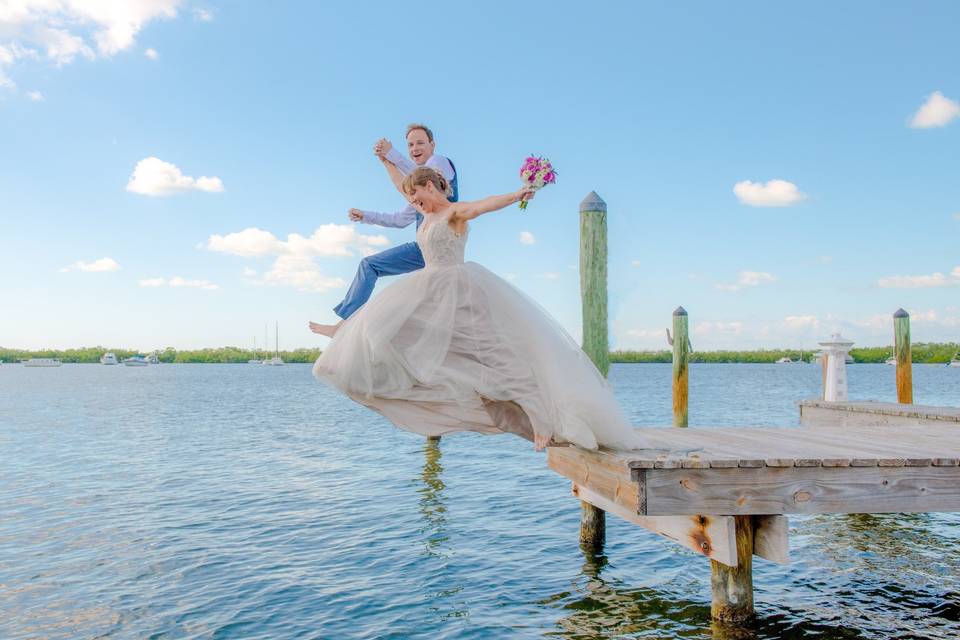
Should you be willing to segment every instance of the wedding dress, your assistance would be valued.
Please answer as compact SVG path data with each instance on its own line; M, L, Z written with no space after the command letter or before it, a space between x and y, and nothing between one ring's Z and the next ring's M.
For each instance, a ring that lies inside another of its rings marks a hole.
M340 389L352 399L380 413L401 428L431 437L464 430L489 434L533 429L536 434L583 447L642 448L642 438L630 425L601 374L576 343L546 311L519 290L476 263L463 261L468 232L458 236L448 223L448 214L429 214L416 235L427 266L394 282L345 321L313 367L314 376Z

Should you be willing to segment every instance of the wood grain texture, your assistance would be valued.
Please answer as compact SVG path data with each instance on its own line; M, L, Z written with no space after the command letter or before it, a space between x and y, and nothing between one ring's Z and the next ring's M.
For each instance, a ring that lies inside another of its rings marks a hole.
M688 427L689 369L690 344L688 326L689 322L688 313L680 306L673 314L672 318L673 336L672 383L673 427Z
M732 515L765 514L864 513L911 512L960 512L960 467L885 467L872 467L820 468L799 467L747 469L687 469L646 471L643 515L689 515L704 513Z
M734 533L734 519L729 516L714 517L697 515L652 517L642 516L602 497L589 489L573 483L573 493L579 499L673 541L693 551L723 564L734 566L737 561Z
M896 375L897 397L899 403L912 404L912 366L910 324L909 315L901 309L894 316L894 328L895 338L894 352L896 363Z
M754 524L751 516L735 516L735 537L737 553L737 567L732 567L711 561L711 616L714 621L741 624L748 621L755 615L754 607L752 571L752 559L754 547Z
M604 377L608 374L609 366L607 264L607 232L606 211L604 205L603 210L581 210L580 215L580 275L581 287L583 349ZM586 502L581 502L581 544L598 549L602 546L605 538L605 516L602 510Z

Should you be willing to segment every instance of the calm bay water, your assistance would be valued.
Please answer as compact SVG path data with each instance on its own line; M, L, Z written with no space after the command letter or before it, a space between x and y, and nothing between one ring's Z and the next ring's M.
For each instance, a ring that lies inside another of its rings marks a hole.
M709 564L697 555L614 517L608 518L608 543L601 557L585 556L577 546L579 509L567 481L551 472L529 443L509 436L456 435L432 446L312 380L308 366L166 365L138 368L69 365L50 370L0 364L0 638L694 638L709 637ZM791 567L756 560L757 638L957 638L960 634L960 516L910 515L791 517ZM691 369L691 425L797 425L796 400L818 394L820 368L801 365L693 365ZM614 365L610 378L635 424L670 424L670 365ZM913 367L916 403L960 405L960 369L919 365ZM851 398L894 400L893 367L858 364L849 368Z

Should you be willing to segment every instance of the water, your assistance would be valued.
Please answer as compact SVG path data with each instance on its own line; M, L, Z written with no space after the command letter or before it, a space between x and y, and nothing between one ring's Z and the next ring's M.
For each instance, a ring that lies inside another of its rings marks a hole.
M50 370L1 365L0 387L0 639L32 638L709 638L709 564L698 555L611 516L604 555L585 556L577 546L579 508L567 481L546 469L544 457L518 438L461 434L431 446L313 381L307 366L163 365L138 369L73 364ZM758 638L957 638L960 634L960 516L912 515L791 517L792 566L755 562ZM691 365L691 424L797 424L796 400L818 394L819 366ZM619 397L636 424L670 423L670 365L615 365L610 376ZM960 369L914 366L916 403L960 405ZM893 367L858 365L848 369L852 397L894 400Z

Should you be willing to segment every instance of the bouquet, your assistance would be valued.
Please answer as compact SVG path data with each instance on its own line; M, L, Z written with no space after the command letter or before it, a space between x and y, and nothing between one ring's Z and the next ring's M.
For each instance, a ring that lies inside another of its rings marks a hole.
M535 192L548 184L554 184L556 180L556 172L548 159L532 155L527 157L520 171L520 176L525 186ZM519 204L520 209L526 209L527 204L527 200L522 200Z

